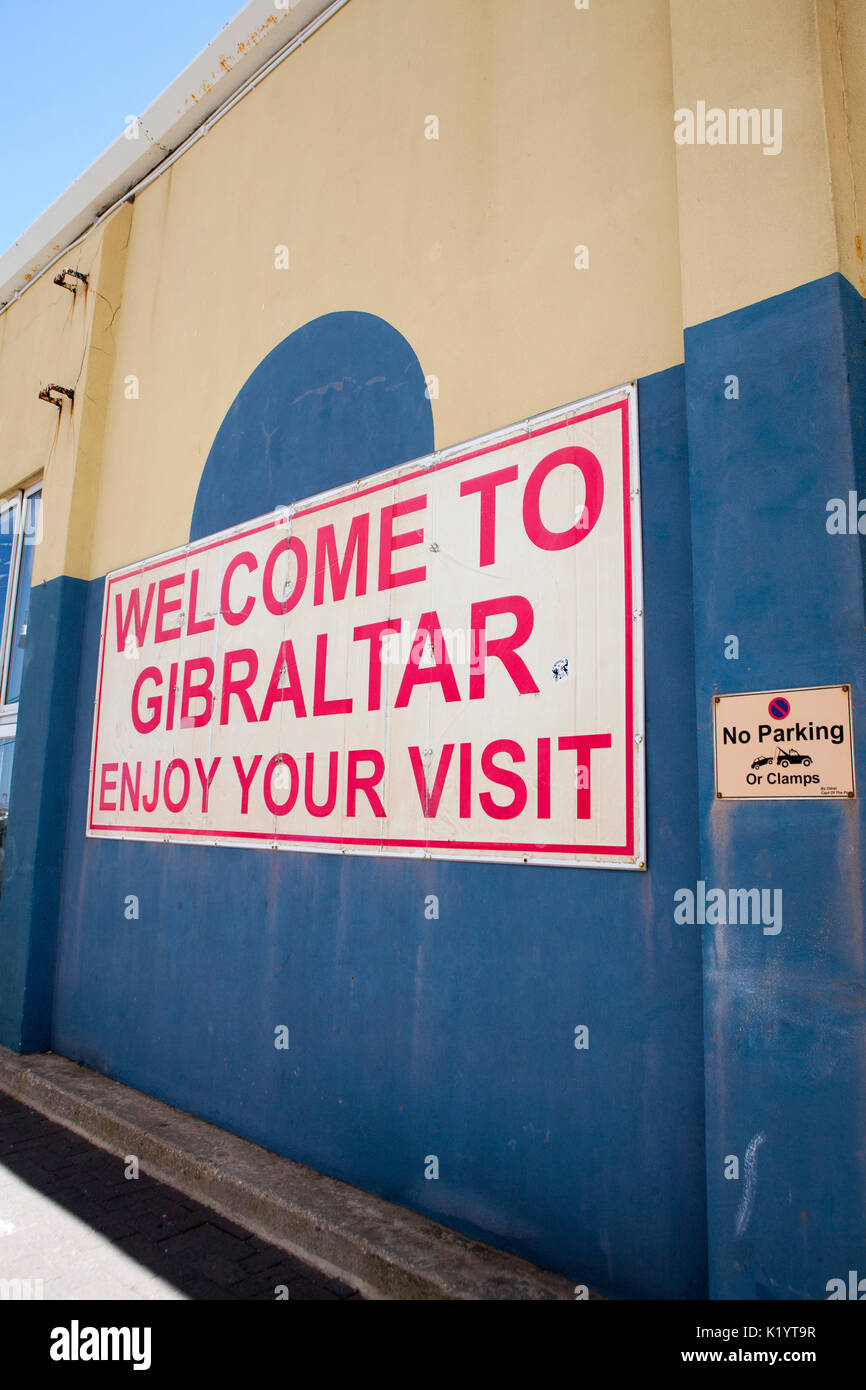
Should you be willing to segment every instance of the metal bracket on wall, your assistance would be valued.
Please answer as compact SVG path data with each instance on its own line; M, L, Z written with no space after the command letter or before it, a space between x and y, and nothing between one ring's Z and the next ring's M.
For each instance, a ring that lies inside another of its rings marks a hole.
M60 410L62 407L62 400L55 397L52 393L59 393L66 396L71 402L74 401L74 390L52 383L42 389L39 393L39 399L43 400L55 405Z
M73 269L67 268L54 277L54 283L67 289L74 295L79 287L74 283L70 283L67 277L71 277L81 282L86 286L88 282L88 276L84 273L79 272Z

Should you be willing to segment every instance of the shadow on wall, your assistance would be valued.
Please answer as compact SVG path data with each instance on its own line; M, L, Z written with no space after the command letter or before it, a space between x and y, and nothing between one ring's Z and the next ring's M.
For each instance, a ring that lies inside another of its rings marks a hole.
M267 355L247 380L227 412L208 455L198 489L190 531L191 542L316 493L395 466L434 450L433 416L422 369L408 341L383 319L365 312L345 311L318 317L290 335Z

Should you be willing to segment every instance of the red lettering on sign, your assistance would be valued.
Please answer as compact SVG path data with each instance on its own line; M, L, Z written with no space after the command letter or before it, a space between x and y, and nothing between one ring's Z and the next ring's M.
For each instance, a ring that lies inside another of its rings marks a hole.
M325 695L328 634L317 635L314 689L313 716L317 716L344 713L350 713L352 709L352 699L337 699L327 700Z
M116 781L108 781L108 773L118 771L119 763L103 763L100 787L100 794L99 809L113 811L117 809L116 803L108 803L105 798L107 793L116 791L117 787Z
M232 694L238 698L247 722L256 722L256 716L249 690L256 678L258 670L258 657L254 649L241 649L236 651L226 653L224 658L220 721L221 726L228 722L230 701ZM247 675L236 679L232 674L234 666L239 663L245 663L247 667Z
M338 754L335 750L329 754L328 783L327 800L321 805L316 803L313 796L313 784L315 755L311 752L306 754L305 763L305 776L304 797L306 810L314 817L326 817L333 811L337 798Z
M259 718L259 722L265 722L270 718L275 702L291 701L296 717L306 717L306 711L292 640L286 640L281 643L274 665L272 674ZM281 685L282 676L284 669L288 683L285 687Z
M597 522L602 506L604 491L603 473L598 458L585 447L568 447L550 453L535 467L526 485L523 502L523 520L527 536L538 547L550 552L568 548L585 539ZM551 472L559 466L574 466L581 471L585 484L586 498L582 514L575 525L562 532L549 531L540 518L540 494L543 483Z
M460 746L459 769L459 818L469 818L471 814L471 743L463 742Z
M209 657L191 658L185 663L181 697L180 727L200 727L209 723L212 715L214 702L212 688L214 676L214 663ZM190 702L195 699L204 700L204 708L199 714L191 716L189 712ZM194 684L192 676L197 672L202 672L204 679Z
M427 499L426 495L386 505L381 512L379 559L379 591L422 581L426 576L426 568L422 566L394 574L391 569L391 556L394 551L423 543L423 529L418 529L394 536L393 525L395 519L426 508Z
M293 758L285 754L278 754L270 759L265 770L263 784L263 793L266 806L270 813L279 816L286 815L293 809L298 795L299 780L297 764ZM289 770L290 784L288 796L284 802L277 802L273 795L272 784L273 775L278 767L285 767Z
M448 769L449 768L455 744L444 744L439 760L432 789L428 792L425 772L419 747L411 746L408 750L418 792L425 818L435 818L441 798Z
M119 654L125 650L130 624L134 623L136 647L143 647L155 586L152 581L148 586L143 613L141 609L141 594L139 589L134 589L129 596L125 617L122 610L122 594L116 593L115 600L117 639L117 650Z
M338 561L334 524L320 527L317 534L316 553L316 568L314 590L314 606L323 603L326 564L330 575L333 598L335 602L343 599L346 594L352 563L357 551L355 595L361 598L366 592L369 528L369 514L363 514L352 519L350 526L342 566Z
M228 625L239 626L248 618L254 607L254 598L250 595L241 609L236 611L232 609L230 601L230 589L232 578L237 568L243 565L252 573L258 568L258 562L253 552L241 552L233 557L227 564L222 581L220 596L220 609L223 617Z
M141 761L135 764L135 781L133 785L129 767L125 762L122 766L121 775L120 804L119 808L122 812L125 808L127 791L129 794L130 810L138 811L140 792L141 770Z
M308 562L306 549L301 539L294 537L281 539L273 548L268 557L263 574L263 597L265 605L269 612L276 616L283 616L292 610L302 597L306 584L308 569ZM295 583L288 595L281 600L276 597L273 590L273 577L276 563L283 552L294 554L296 560L297 572Z
M172 812L178 812L184 808L188 799L190 790L190 771L184 759L172 759L167 766L165 771L163 789L163 795L167 809ZM180 769L183 776L181 797L177 800L172 800L170 793L170 783L173 771Z
M539 820L551 818L551 738L538 738L537 743L537 812Z
M173 728L173 724L177 690L176 684L178 671L178 663L175 662L171 664L169 672L167 694L167 704L166 727L169 731Z
M190 584L189 615L187 630L188 634L195 635L214 630L215 617L209 617L201 621L197 619L196 611L198 602L199 569L191 571Z
M577 773L576 816L577 820L591 818L591 753L595 749L611 748L611 734L597 734L595 735L577 735L558 738L558 747L560 751L576 750Z
M460 497L467 496L476 493L480 494L480 526L479 563L481 567L495 563L495 545L496 489L503 484L516 480L518 476L518 465L513 465L463 482L460 486Z
M489 655L500 659L519 693L538 693L538 688L526 664L516 653L516 649L525 644L533 630L534 616L531 604L525 597L513 595L472 604L470 622L472 634L473 662L469 683L469 699L481 699L485 697L486 659ZM509 637L489 638L486 633L487 618L508 612L515 617L515 630Z
M508 739L500 739L492 742L486 746L481 755L481 771L493 783L509 788L513 794L513 800L506 806L499 806L488 792L479 793L479 801L486 814L495 819L509 819L518 816L525 808L527 801L527 790L523 779L517 774L494 763L493 759L497 754L504 753L511 757L514 762L522 762L526 759L523 750L519 743Z
M184 575L180 574L168 577L160 581L158 587L154 642L159 643L181 637L181 626L166 631L164 627L164 620L168 615L180 611L182 607L182 594L170 602L166 602L166 593L171 589L184 586Z
M134 684L132 696L131 715L134 728L140 733L147 733L156 728L160 721L162 706L162 697L157 695L151 695L145 703L145 707L149 713L149 718L143 719L139 711L139 697L143 683L147 680L152 680L158 686L162 684L162 674L158 667L146 667L141 671Z
M348 752L347 795L347 816L351 818L356 815L356 803L358 791L364 792L374 813L377 817L385 817L385 809L374 787L383 779L385 770L384 757L377 749L352 751ZM365 776L360 773L358 765L363 762L373 763L373 771Z
M206 773L202 762L197 756L195 759L195 764L201 785L202 791L202 813L208 812L209 793L211 785L221 759L218 755L213 761L210 770Z
M412 692L417 685L440 683L445 702L460 701L459 692L438 616L435 611L431 610L421 615L413 640L409 660L406 666L395 703L395 709L407 706ZM430 666L419 665L429 639L434 659Z
M142 807L145 811L150 812L154 810L159 798L160 775L161 760L157 759L155 763L153 791L149 802L147 796L142 796Z
M233 761L241 787L241 814L248 814L249 808L249 794L253 778L262 758L262 754L256 754L253 759L248 772L244 770L242 759L238 756L233 756Z
M398 618L360 625L353 629L353 641L367 640L370 644L368 674L368 711L378 711L381 706L382 637L387 632L400 633L403 622Z

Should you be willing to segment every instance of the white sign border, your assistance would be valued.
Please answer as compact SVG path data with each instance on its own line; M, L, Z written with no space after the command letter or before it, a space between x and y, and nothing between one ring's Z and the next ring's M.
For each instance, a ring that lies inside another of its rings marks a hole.
M275 509L266 514L111 571L105 574L96 686L94 694L88 788L86 838L209 847L268 848L285 852L363 856L372 858L529 865L570 869L646 870L645 666L640 468L637 380L632 381L445 448ZM185 833L137 835L90 828L96 759L102 662L107 625L110 582L198 550L203 541L226 541L263 523L345 497L387 477L398 481L404 472L433 467L474 449L526 436L572 415L584 414L594 406L619 395L627 398L629 430L629 492L631 548L633 807L635 841L633 855L628 859L583 856L570 861L559 855L467 852L450 854L446 849L294 843L280 840L250 844L233 835L197 836L193 841Z

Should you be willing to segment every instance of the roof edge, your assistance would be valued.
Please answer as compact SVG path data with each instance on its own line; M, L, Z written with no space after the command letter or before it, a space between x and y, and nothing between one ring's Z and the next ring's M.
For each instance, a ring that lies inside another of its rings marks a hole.
M178 154L182 148L208 129L241 96L349 0L283 0L251 0L135 121L128 118L126 129L0 257L0 313L5 309L106 215Z

